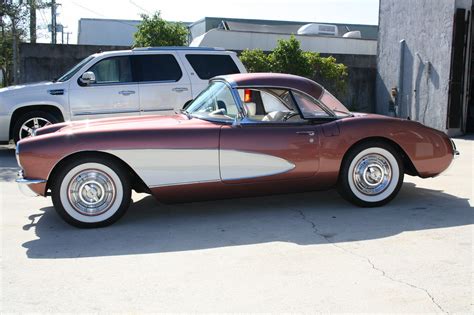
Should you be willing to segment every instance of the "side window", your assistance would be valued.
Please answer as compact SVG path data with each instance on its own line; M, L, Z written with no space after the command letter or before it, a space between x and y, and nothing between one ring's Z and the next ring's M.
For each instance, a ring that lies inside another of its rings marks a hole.
M240 72L238 68L234 62L231 56L227 55L197 54L186 54L186 58L200 79L207 80L215 76L220 75L239 73Z
M318 118L331 117L330 114L323 110L317 102L309 97L299 92L293 91L293 94L300 109L302 113L304 118Z
M94 72L96 80L96 84L123 83L133 82L132 76L130 60L129 56L120 56L118 57L114 57L103 59L95 64L88 71Z
M297 109L290 96L288 91L284 90L270 89L264 89L260 90L252 89L240 89L239 93L242 103L246 110L248 118L257 122L278 123L286 123L305 122L301 118Z
M158 54L156 55L138 55L134 56L134 65L139 81L143 82L164 81L170 81L175 82L180 80L182 76L182 72L181 68L173 54Z

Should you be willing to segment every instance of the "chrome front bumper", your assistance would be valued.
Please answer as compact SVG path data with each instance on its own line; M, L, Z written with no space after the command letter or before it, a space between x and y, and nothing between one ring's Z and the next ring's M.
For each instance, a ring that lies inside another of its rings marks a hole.
M20 191L25 195L29 197L35 197L39 195L33 191L29 186L29 185L34 184L40 184L48 182L46 180L36 179L29 179L24 177L23 169L22 171L21 169L18 173L16 181L18 184Z
M454 158L455 158L459 157L460 153L457 149L455 143L452 139L450 139L453 150L453 154Z

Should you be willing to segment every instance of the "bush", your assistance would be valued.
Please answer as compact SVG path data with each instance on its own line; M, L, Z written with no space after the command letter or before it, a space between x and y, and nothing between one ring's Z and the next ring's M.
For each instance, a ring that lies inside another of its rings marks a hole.
M278 40L278 44L274 51L267 55L261 50L257 49L243 51L240 57L241 60L249 72L266 72L287 73L306 77L316 81L321 84L337 97L343 97L347 89L347 79L348 75L347 68L344 64L338 63L334 57L321 57L318 53L312 52L306 52L301 49L299 41L292 35L289 40Z
M142 14L141 16L143 20L137 27L137 31L134 35L134 47L169 46L184 46L187 42L188 32L187 28L184 24L169 22L162 19L159 11L152 15Z
M247 49L242 52L240 56L241 61L249 72L272 72L272 68L270 64L269 57L263 51L259 49L249 50Z

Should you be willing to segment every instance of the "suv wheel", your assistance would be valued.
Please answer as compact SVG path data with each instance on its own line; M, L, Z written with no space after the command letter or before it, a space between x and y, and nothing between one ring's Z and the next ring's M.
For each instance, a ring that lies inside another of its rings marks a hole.
M32 136L36 130L47 125L54 124L59 122L58 118L52 114L44 111L40 111L36 110L23 114L16 122L13 128L13 139L15 143L16 143L22 139Z

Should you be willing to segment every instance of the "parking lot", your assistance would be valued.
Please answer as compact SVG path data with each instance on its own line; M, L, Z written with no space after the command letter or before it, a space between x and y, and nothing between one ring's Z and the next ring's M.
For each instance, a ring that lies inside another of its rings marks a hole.
M148 195L134 194L131 209L118 223L104 229L82 230L68 226L55 214L50 198L28 198L21 195L14 180L17 169L13 149L5 147L0 148L0 191L2 258L2 312L309 312L411 312L450 313L472 311L473 231L473 196L474 136L454 140L461 154L448 171L436 178L424 179L407 176L399 196L386 207L368 209L356 207L346 202L333 191L172 205L161 205Z

